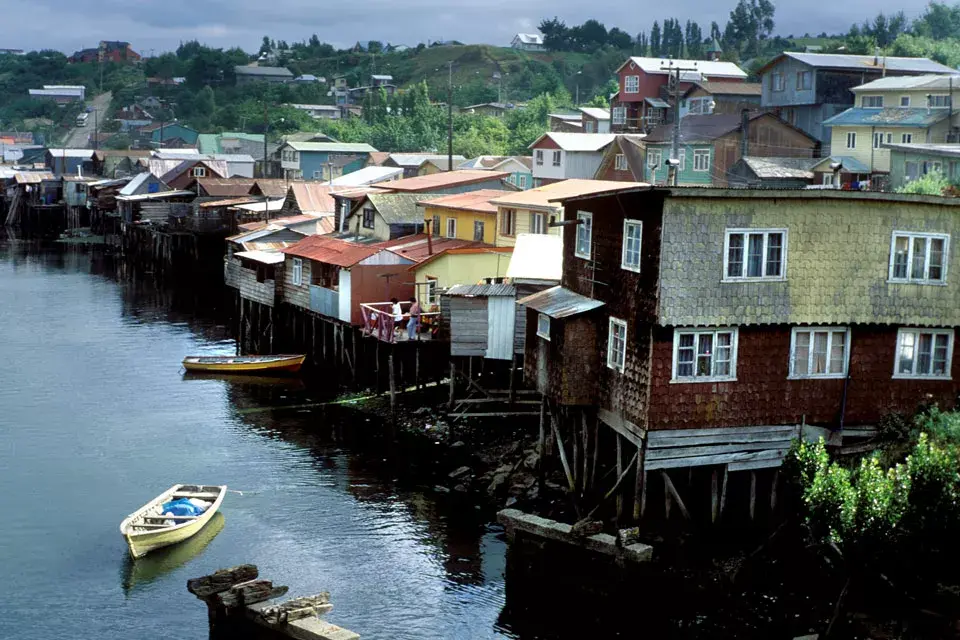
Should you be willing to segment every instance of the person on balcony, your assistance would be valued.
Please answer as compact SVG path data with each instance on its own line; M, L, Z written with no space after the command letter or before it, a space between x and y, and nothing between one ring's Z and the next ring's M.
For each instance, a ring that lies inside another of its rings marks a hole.
M409 311L410 318L407 325L408 339L412 341L416 339L420 324L421 308L415 297L411 297L410 300L411 305Z
M401 324L403 319L403 312L399 300L395 297L390 300L392 304L392 308L391 312L394 323L393 327L394 333L394 341L402 333L402 328Z

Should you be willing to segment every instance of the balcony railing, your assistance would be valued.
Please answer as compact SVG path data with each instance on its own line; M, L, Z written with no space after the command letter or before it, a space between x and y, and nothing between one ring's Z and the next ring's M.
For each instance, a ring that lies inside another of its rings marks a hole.
M363 324L362 329L364 335L372 336L384 342L393 343L410 340L406 324L410 319L409 310L413 303L408 302L401 302L402 318L399 322L395 320L392 312L393 302L380 302L378 303L364 303L360 304ZM422 312L420 318L420 325L417 330L414 340L427 340L432 338L433 331L440 319L440 312Z

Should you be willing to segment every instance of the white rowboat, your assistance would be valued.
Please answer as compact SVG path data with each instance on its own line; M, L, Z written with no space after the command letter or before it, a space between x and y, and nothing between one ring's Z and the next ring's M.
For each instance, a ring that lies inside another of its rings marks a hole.
M154 550L172 545L187 539L199 532L212 518L219 508L226 493L227 486L178 484L170 488L124 519L120 525L120 530L128 544L130 555L134 558L138 558ZM162 512L162 504L179 498L196 498L213 503L199 516L164 516Z

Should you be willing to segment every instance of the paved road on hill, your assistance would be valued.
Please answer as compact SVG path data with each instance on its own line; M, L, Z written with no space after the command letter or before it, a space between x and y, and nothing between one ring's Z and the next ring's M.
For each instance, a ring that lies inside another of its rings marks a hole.
M63 144L64 148L92 148L92 144L87 139L94 134L95 128L95 115L91 111L86 127L77 127L70 130L66 136ZM108 91L93 98L94 99L86 101L85 107L92 107L98 110L97 116L101 125L105 122L108 108L112 98L112 93ZM73 115L77 115L81 112L79 110Z

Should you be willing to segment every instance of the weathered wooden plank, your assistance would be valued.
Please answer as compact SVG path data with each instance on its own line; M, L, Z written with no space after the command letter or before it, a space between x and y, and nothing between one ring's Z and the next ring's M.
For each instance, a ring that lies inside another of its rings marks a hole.
M457 401L459 403L467 404L484 403L509 403L509 398L495 398L464 398ZM539 400L514 400L511 404L526 404L539 405L541 401Z
M539 411L506 411L502 412L494 412L472 413L464 413L458 414L459 418L468 417L488 417L511 416L535 416L539 415Z
M666 471L661 471L666 491L672 496L685 519L690 520L691 519L690 514L685 505L672 481Z
M234 586L229 589L214 596L221 605L228 608L247 605L265 601L284 595L288 591L288 587L284 586L274 587L272 581L266 580L255 580Z
M783 457L778 458L764 459L750 461L730 463L728 467L730 471L741 471L765 469L772 468L776 468L782 466Z
M786 432L774 432L770 433L735 435L731 434L729 437L715 436L679 437L663 437L653 438L651 433L649 445L651 449L660 449L670 447L686 447L700 445L714 445L729 444L774 442L795 439L796 435Z
M733 453L708 456L675 458L653 461L648 459L646 465L648 470L653 470L702 466L717 464L730 464L730 471L742 470L747 467L735 467L733 463L746 463L758 461L770 461L769 466L779 466L788 449L769 450L754 452Z
M669 437L725 436L732 435L741 435L757 433L799 432L800 425L773 425L771 426L729 427L696 429L685 429L679 430L665 429L650 431L649 436L651 443L660 438Z
M210 575L188 580L187 585L188 591L198 597L203 598L227 590L236 585L256 579L258 575L258 569L256 565L246 564L229 568L221 569Z
M600 408L598 411L598 418L633 444L638 447L642 445L642 441L646 434L645 430L634 424L622 418L615 413L605 409Z
M647 451L647 459L652 461L676 458L694 457L751 451L789 449L793 440L780 440L774 442L746 443L723 445L690 447L652 448Z

